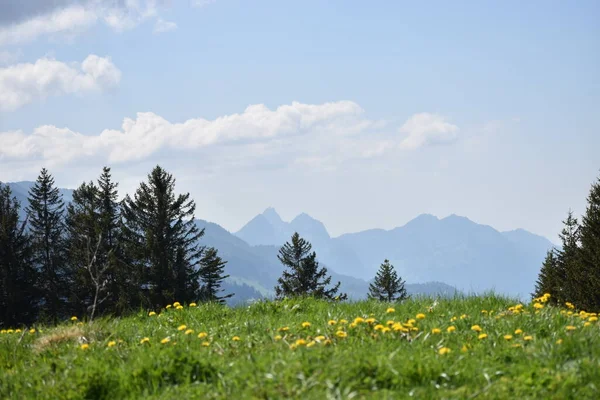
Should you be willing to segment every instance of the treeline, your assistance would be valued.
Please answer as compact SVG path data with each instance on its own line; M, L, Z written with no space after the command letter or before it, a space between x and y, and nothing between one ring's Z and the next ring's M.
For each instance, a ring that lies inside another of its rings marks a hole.
M20 219L21 204L13 197L9 186L0 184L0 325L11 326L39 321L52 322L72 315L85 316L91 320L98 315L119 315L142 308L158 309L172 302L223 301L233 294L223 295L221 284L228 276L224 274L225 261L221 259L216 249L202 246L200 240L205 233L194 222L195 204L189 194L176 194L174 177L158 165L132 196L126 195L122 201L118 200L117 183L112 180L110 169L105 167L97 181L84 183L74 191L72 201L66 206L51 174L44 168L29 192L25 221Z
M573 212L569 211L567 217L563 222L564 226L560 235L561 249L553 249L548 252L541 269L533 296L540 297L547 293L551 294L550 301L556 303L565 304L571 308L576 307L589 312L600 311L600 177L596 182L592 184L587 200L586 213L581 217L581 221L574 217Z

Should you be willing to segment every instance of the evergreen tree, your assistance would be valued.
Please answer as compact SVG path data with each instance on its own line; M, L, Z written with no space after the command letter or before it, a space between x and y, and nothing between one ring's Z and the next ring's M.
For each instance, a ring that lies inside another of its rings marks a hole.
M580 278L577 283L577 291L578 295L574 302L580 308L590 312L600 312L600 176L596 182L592 184L587 200L587 205L586 212L582 218L579 238L581 245L579 257L580 267Z
M553 250L549 250L547 254L541 269L536 283L535 290L531 297L537 298L542 296L546 293L555 294L559 292L560 282L558 281L557 268L557 259ZM556 296L551 296L549 301L556 303Z
M33 247L33 262L39 273L39 287L41 298L40 311L42 318L55 320L66 316L66 305L69 294L70 279L66 265L65 248L65 242L63 234L64 224L63 218L64 210L64 203L58 188L54 187L54 179L44 167L34 185L29 192L27 212Z
M316 253L311 251L312 245L307 241L300 237L297 232L292 235L291 242L287 242L279 249L278 259L290 271L284 270L281 277L278 280L278 285L275 287L276 297L280 299L285 297L304 296L312 296L316 298L335 299L344 300L348 297L344 293L336 295L340 286L340 282L329 289L325 288L331 283L331 276L327 276L327 270L325 267L319 268L319 264L316 258Z
M11 190L8 185L4 186L0 182L0 326L15 326L19 324L29 324L35 321L37 314L36 271L31 262L32 254L31 238L26 231L26 221L19 221L20 205L16 198L11 197Z
M136 192L133 199L127 195L122 204L124 249L128 252L127 258L132 262L137 270L136 277L139 281L139 290L143 291L142 300L145 306L160 307L173 301L190 302L198 299L198 265L204 248L198 243L204 233L203 229L199 230L194 221L195 204L188 194L175 195L175 178L158 165L148 176L148 182L142 182ZM176 299L177 295L185 296Z
M397 274L393 266L389 262L389 260L385 259L383 264L381 264L373 282L369 286L369 297L381 301L385 301L389 302L406 300L409 297L405 288L405 283Z
M563 222L563 228L559 236L561 240L562 249L556 251L556 274L554 282L556 283L554 292L548 292L552 295L550 299L558 303L571 302L577 304L578 298L578 291L577 287L581 282L581 270L579 260L579 225L571 210L569 210L567 217Z
M232 297L233 293L222 296L220 295L222 283L229 275L224 275L224 269L226 262L219 257L216 249L211 247L211 248L206 249L200 263L200 277L203 283L201 291L203 300L221 303L225 303L225 300Z

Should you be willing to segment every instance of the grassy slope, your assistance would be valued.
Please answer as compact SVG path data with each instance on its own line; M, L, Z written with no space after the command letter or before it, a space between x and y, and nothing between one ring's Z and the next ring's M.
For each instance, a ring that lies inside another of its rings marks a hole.
M99 320L90 325L78 325L74 322L36 332L4 333L0 335L0 398L166 398L300 398L305 399L344 398L425 398L598 398L600 387L600 327L597 321L584 326L584 319L547 306L536 314L532 306L525 306L525 313L499 315L512 305L509 300L493 296L444 299L430 312L432 300L418 299L394 306L395 312L387 313L388 304L369 302L333 304L311 300L258 303L249 307L230 309L214 305L164 310L159 317L142 314L128 318ZM374 325L363 323L354 328L339 323L342 318L351 322L357 317L373 317L383 324L390 320L405 322L423 312L426 317L413 323L419 330L406 335L400 332L375 333ZM301 345L293 351L290 347L299 337L308 341L321 334L332 340L308 347ZM479 324L488 337L480 341L471 326ZM89 349L80 348L81 335L89 341ZM348 333L346 338L336 337L339 328ZM452 352L440 355L440 347L448 347ZM457 330L449 334L445 328L453 324ZM432 328L441 328L441 334L431 334ZM197 337L198 332L207 332L208 338ZM311 322L311 327L301 328L302 322ZM576 327L575 331L566 331L568 324ZM505 334L513 334L512 340L503 339ZM139 344L144 337L149 337L149 343ZM171 342L161 345L161 340L168 337ZM288 331L278 332L278 328L288 326ZM527 335L534 337L529 342L522 339ZM180 325L188 325L185 330L177 330ZM522 329L524 334L515 334L515 329ZM63 338L61 343L45 343ZM339 322L335 325L327 324L332 319ZM194 333L185 335L187 329L193 329ZM116 346L107 347L114 339Z

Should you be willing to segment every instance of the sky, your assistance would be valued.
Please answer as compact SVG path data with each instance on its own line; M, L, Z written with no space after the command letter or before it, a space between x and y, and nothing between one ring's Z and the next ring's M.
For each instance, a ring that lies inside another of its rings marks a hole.
M425 212L441 217L456 213L500 230L523 228L558 242L557 234L569 209L583 214L590 185L600 176L600 3L596 1L443 1L409 2L399 1L157 0L0 0L0 181L35 180L42 166L48 168L60 187L72 188L98 177L103 166L110 165L122 195L133 192L154 166L161 165L175 176L177 192L190 192L197 205L196 215L234 232L267 207L275 207L285 221L304 211L325 224L332 236L374 228L392 229Z

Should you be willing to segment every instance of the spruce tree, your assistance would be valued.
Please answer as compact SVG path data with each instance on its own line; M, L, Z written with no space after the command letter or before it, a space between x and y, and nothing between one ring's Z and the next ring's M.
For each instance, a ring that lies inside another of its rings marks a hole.
M381 264L373 282L369 286L369 298L390 302L406 300L409 297L405 288L405 283L397 274L394 268L387 259Z
M580 278L577 282L577 291L578 295L575 301L576 306L589 312L600 312L600 177L593 183L588 196L586 211L582 218L579 237L581 245L579 254Z
M540 271L532 297L537 298L542 296L546 293L555 294L559 292L560 282L558 281L557 268L557 259L553 249L548 251L545 259ZM556 295L550 297L550 302L556 303Z
M37 273L32 263L32 252L31 239L26 230L26 221L19 221L20 204L15 197L12 197L10 186L0 184L0 326L7 327L16 326L22 324L30 324L36 320L38 306L36 288L36 279Z
M344 293L338 294L340 282L328 289L332 277L327 275L327 270L325 267L319 268L319 264L316 258L316 252L311 253L312 245L307 241L301 238L296 231L291 238L291 243L287 242L280 248L278 256L279 261L290 270L284 270L281 277L278 280L278 284L275 288L276 296L279 299L287 297L304 296L312 296L316 298L345 300L348 296Z
M230 275L225 275L224 270L225 265L227 262L222 260L222 258L218 256L218 251L214 248L206 248L200 263L200 277L202 281L202 287L201 291L203 300L211 302L225 303L225 300L232 297L233 293L225 295L220 295L222 283Z
M175 195L175 178L159 166L148 175L148 182L142 182L133 197L126 196L122 204L123 230L124 248L128 253L127 257L137 270L136 275L139 280L139 288L143 293L141 298L145 306L157 308L174 301L191 302L199 298L198 284L198 265L204 249L198 242L204 233L203 229L199 230L194 221L195 204L188 194ZM185 296L177 299L177 295Z
M556 268L555 285L554 292L548 292L552 295L550 299L556 302L561 303L569 302L578 304L578 286L582 283L581 270L579 259L579 225L571 210L569 210L567 217L563 222L563 228L559 236L562 248L556 251Z
M51 320L66 317L66 306L71 284L65 257L64 223L63 219L64 205L59 189L54 186L54 179L44 167L34 185L29 192L27 212L33 247L33 262L39 273L38 285L41 297L40 311L42 318Z

